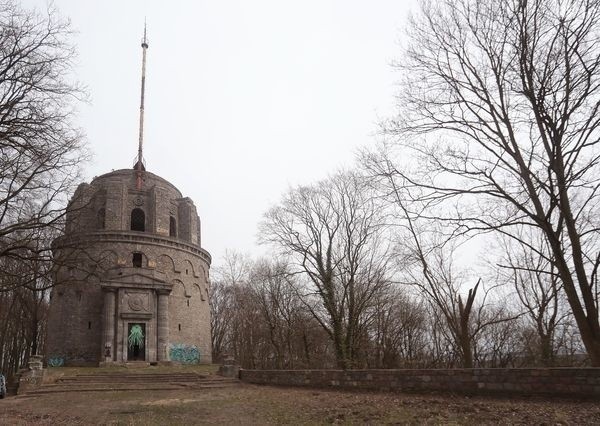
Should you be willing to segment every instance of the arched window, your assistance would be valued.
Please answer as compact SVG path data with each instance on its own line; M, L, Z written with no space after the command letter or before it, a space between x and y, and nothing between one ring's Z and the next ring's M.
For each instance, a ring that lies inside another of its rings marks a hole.
M177 235L177 232L176 221L174 217L172 216L171 215L169 223L170 225L169 236L174 237L178 236Z
M97 229L104 229L105 227L105 208L100 208L97 213Z
M144 211L138 208L136 208L132 210L131 215L131 230L136 231L145 231L145 215Z

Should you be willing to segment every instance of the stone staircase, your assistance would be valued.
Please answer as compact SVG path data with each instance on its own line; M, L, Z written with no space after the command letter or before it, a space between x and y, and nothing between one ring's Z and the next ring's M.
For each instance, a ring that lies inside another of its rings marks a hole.
M104 372L93 374L78 374L71 376L65 376L58 379L53 383L45 384L38 388L28 391L24 395L35 395L62 392L101 392L124 391L156 391L179 390L197 390L223 388L235 386L240 383L238 379L206 374L180 372L166 373Z

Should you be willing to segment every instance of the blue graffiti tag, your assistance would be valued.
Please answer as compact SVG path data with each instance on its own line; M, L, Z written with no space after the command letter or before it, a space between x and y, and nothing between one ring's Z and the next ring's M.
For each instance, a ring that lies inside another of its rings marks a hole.
M200 357L200 352L198 348L194 345L176 344L170 344L169 356L171 361L179 362L185 364L198 364Z
M49 357L47 361L47 365L50 367L60 367L64 366L64 358L61 356L51 356L53 357Z

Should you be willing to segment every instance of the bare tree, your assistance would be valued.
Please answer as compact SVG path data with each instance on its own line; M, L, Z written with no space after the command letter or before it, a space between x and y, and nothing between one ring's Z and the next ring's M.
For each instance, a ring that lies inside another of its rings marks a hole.
M5 285L6 290L0 293L0 348L0 371L7 372L10 377L26 362L29 356L39 353L44 348L48 308L48 300L51 277L51 273L48 269L52 267L51 263L44 260L38 261L24 262L7 257L0 258L1 270L11 272L7 274L0 274L0 279Z
M426 351L427 343L427 315L426 304L417 300L408 293L397 288L390 288L388 292L380 294L376 304L372 307L374 311L373 320L370 330L371 341L369 342L372 346L369 365L372 368L413 368L423 366L428 356Z
M478 336L477 341L474 347L474 358L478 365L487 367L498 368L502 368L520 366L526 365L530 366L534 365L530 360L523 357L524 352L521 345L527 342L521 341L522 335L523 323L522 318L515 309L512 299L508 299L504 304L495 306L488 306L482 311L480 321L484 323L488 322L487 326L483 328ZM508 320L502 321L495 321L496 318L505 318Z
M84 96L81 86L71 80L72 61L75 53L68 41L70 34L69 23L60 19L52 7L44 14L24 9L15 0L1 0L0 5L0 256L25 263L51 259L50 246L36 244L36 238L45 229L60 229L63 225L66 203L78 176L80 163L86 158L80 131L73 125L74 104Z
M329 339L298 297L293 281L295 277L289 274L287 263L280 260L266 258L255 261L234 251L227 250L221 265L216 267L211 288L210 301L212 309L211 323L213 344L213 359L218 360L225 354L233 355L243 368L306 368L331 365L332 353Z
M413 17L408 29L405 55L396 65L403 76L399 98L400 114L385 125L387 135L397 136L403 154L412 157L414 168L391 157L389 149L383 155L397 166L389 172L402 176L411 186L413 196L438 207L433 216L455 226L455 232L496 231L517 239L514 226L534 227L542 232L551 250L552 259L592 364L600 367L600 333L597 278L600 255L598 240L599 167L600 83L600 0L441 0L436 2L422 1L420 13Z
M498 322L501 318L493 318L488 321L482 321L483 302L478 306L474 304L482 280L478 280L474 287L468 289L466 298L460 293L467 280L463 273L459 272L453 264L454 250L438 243L434 245L426 245L423 236L418 234L413 226L411 234L413 241L404 245L406 252L402 262L406 265L404 273L407 279L406 283L417 286L425 299L430 304L432 313L441 315L442 323L446 326L439 331L447 329L450 335L450 341L459 356L462 367L471 369L474 365L473 354L476 338L483 328L493 322Z
M303 314L305 310L295 290L295 286L293 282L294 277L290 273L287 263L281 260L273 261L262 259L255 263L250 276L251 287L256 301L267 329L269 341L274 353L273 359L276 369L293 368L303 356L302 350L296 347L297 331L302 329Z
M555 333L569 312L560 305L564 305L563 294L561 290L562 283L553 263L548 245L543 235L535 228L521 230L518 240L505 237L501 239L504 254L500 262L500 273L512 285L529 321L536 331L537 337L532 343L538 341L537 355L542 364L548 366L553 365L557 349ZM535 246L537 250L531 250L530 246Z
M445 225L430 217L432 210L436 210L439 205L420 199L413 199L413 184L402 176L387 157L367 153L363 157L363 166L372 176L370 183L378 192L387 205L388 220L395 230L397 242L396 254L400 272L398 276L399 282L416 287L425 301L430 305L432 314L439 317L434 323L439 328L433 331L437 338L446 336L461 365L466 368L472 368L474 364L474 351L477 337L485 327L511 319L502 315L500 310L495 311L497 315L488 315L492 311L485 304L492 287L483 290L483 295L479 303L475 303L481 283L481 279L463 295L468 279L466 271L455 266L456 249L459 239L457 235L446 236L443 229Z
M315 185L293 189L286 194L280 204L269 211L260 227L260 238L262 242L271 244L280 250L282 255L288 256L293 271L306 277L307 287L302 292L302 300L331 338L335 349L338 368L351 368L357 364L359 339L366 331L368 308L380 291L388 286L388 264L387 247L382 235L384 229L380 209L363 179L355 173L340 173Z
M211 283L209 297L209 302L211 309L211 327L212 349L212 357L215 362L223 358L230 346L231 332L231 324L235 306L235 287L247 282L250 265L250 261L246 256L234 251L227 250L220 266L215 269Z

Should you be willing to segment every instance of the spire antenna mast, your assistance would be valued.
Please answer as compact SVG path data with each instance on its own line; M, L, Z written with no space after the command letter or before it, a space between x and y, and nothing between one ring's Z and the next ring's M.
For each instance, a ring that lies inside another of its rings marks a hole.
M141 45L143 51L142 62L141 90L139 124L139 133L138 150L137 161L134 168L137 170L136 184L136 189L141 190L142 186L142 175L145 168L143 154L143 141L144 119L145 82L146 62L146 52L148 48L146 21L144 24L144 33Z

